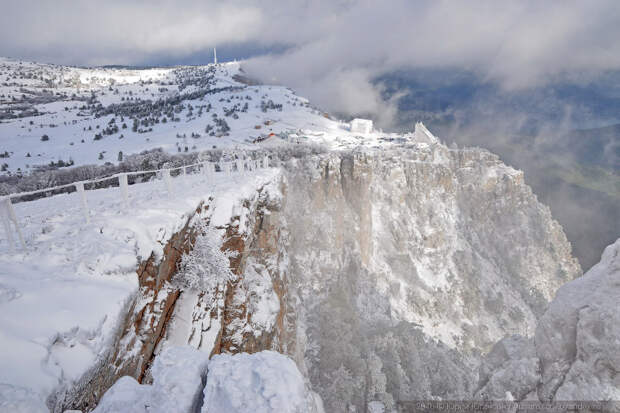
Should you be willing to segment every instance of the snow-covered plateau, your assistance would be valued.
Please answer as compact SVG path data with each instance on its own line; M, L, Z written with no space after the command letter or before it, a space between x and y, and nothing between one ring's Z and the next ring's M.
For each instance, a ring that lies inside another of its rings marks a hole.
M497 156L478 148L448 148L420 123L408 134L383 133L362 119L351 124L331 118L285 87L256 84L237 63L157 69L72 68L2 59L0 63L0 193L14 196L12 207L26 246L12 245L7 236L0 239L0 412L90 412L390 412L399 410L399 403L416 400L617 400L620 396L620 312L620 240L606 249L600 263L583 276L560 225L524 182L523 173L503 164ZM12 194L123 172L168 168L187 162L201 165L167 180L160 173L129 181L127 200L118 186L87 185L87 221L79 191L26 198Z

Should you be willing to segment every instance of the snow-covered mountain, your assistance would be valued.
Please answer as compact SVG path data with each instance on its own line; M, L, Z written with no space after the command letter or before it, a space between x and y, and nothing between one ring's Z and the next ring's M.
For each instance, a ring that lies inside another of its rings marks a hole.
M306 99L296 96L293 91L285 87L257 85L244 74L238 63L141 70L100 68L88 69L31 63L2 59L0 63L0 131L3 174L27 173L43 166L117 163L123 156L154 148L161 148L172 153L184 153L216 148L257 148L253 143L276 135L299 140L309 139L304 133L312 131L312 140L334 145L350 141L354 137L345 131L347 125L328 119L326 114L311 107ZM320 139L320 135L334 131L340 138L337 143L330 139Z
M87 221L79 193L70 192L12 205L26 248L13 250L3 237L0 247L0 408L12 411L80 410L101 412L134 411L252 411L394 411L400 402L411 400L532 397L530 381L523 392L502 381L511 368L495 355L505 336L522 335L517 341L531 350L522 370L535 369L523 376L550 389L538 392L541 399L553 398L574 367L542 344L537 354L528 340L554 331L567 341L574 328L555 320L571 288L585 279L561 228L524 182L522 173L503 164L496 155L477 148L448 148L420 123L408 134L382 133L363 120L348 123L333 119L284 87L255 84L237 63L204 66L139 70L70 68L3 60L0 79L3 83L0 141L5 148L4 193L38 185L82 175L57 162L72 160L74 165L99 164L88 177L155 164L163 168L179 152L198 164L169 180L155 173L124 187L87 187ZM605 390L618 384L606 378L588 394L616 394ZM157 147L170 155L146 152L138 162L122 163L133 154ZM618 277L614 265L600 264L610 280ZM618 370L618 361L605 352L609 372ZM610 313L613 300L596 298ZM595 299L585 294L581 306ZM599 292L614 295L611 287Z

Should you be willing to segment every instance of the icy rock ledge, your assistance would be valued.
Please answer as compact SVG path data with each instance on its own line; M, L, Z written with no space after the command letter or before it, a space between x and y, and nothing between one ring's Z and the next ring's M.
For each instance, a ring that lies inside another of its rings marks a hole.
M527 339L516 335L498 342L481 365L480 373L481 383L477 396L486 399L499 399L510 396L518 400L531 399L544 401L557 400L620 400L620 352L620 314L617 309L620 295L620 238L614 243L606 248L599 263L593 267L584 275L562 286L546 312L539 321L534 338Z
M302 376L294 362L289 358L279 353L271 351L264 351L252 354L243 353L235 355L216 355L209 361L208 354L187 346L167 348L157 357L151 371L153 379L153 385L142 385L129 376L122 377L104 395L94 413L139 412L159 413L176 412L198 412L206 413L217 412L243 412L264 413L268 412L297 413L319 413L323 412L320 398L307 387Z
M199 407L202 399L201 394L206 376L209 353L201 352L188 346L182 347L172 347L164 351L156 358L151 371L153 379L153 385L141 385L133 378L128 376L121 377L104 395L94 413L109 413L124 412L128 413L147 412L195 412Z
M294 362L289 358L279 353L271 351L264 351L252 354L243 353L235 355L216 355L209 364L209 372L204 393L204 403L201 413L224 412L236 413L247 412L259 413L278 412L289 413L316 412L322 412L320 398L314 393L308 390L302 376Z

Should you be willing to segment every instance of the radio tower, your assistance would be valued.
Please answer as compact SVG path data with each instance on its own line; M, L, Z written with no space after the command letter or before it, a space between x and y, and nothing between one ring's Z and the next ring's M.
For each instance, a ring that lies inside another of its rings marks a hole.
M214 64L217 64L217 57L216 48L213 49L214 60Z

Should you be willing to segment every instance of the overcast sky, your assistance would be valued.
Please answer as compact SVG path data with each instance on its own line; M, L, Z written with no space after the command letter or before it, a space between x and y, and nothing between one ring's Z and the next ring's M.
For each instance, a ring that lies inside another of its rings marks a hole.
M81 65L126 64L194 64L210 61L212 47L217 46L220 57L250 59L247 66L251 72L265 80L287 84L330 110L345 112L374 112L390 118L394 106L380 98L380 87L370 82L373 77L395 70L424 67L456 67L475 71L483 78L509 89L532 87L553 80L559 75L585 79L602 71L620 68L620 0L511 1L487 0L456 1L428 0L359 1L349 0L290 1L128 0L85 1L75 0L21 0L3 2L0 17L0 55L37 61Z

